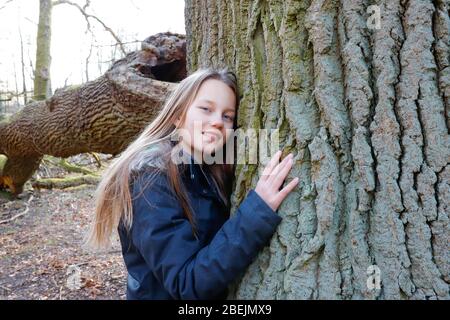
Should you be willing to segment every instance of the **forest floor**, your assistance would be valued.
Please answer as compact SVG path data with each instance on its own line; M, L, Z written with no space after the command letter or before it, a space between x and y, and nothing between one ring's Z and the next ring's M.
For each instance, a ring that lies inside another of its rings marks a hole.
M0 225L0 300L25 299L125 299L126 285L126 271L121 254L119 241L116 237L111 248L107 251L95 252L82 247L83 239L93 218L95 185L84 185L79 188L56 190L35 190L28 184L19 199L9 200L4 194L0 196ZM78 175L65 173L59 168L42 165L32 177L49 177ZM87 155L83 154L66 159L94 169L96 163ZM106 154L101 163L107 165ZM15 220L7 221L16 216Z

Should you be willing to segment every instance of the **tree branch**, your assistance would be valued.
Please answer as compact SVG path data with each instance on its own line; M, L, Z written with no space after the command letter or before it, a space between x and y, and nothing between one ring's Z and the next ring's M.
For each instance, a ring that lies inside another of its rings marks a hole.
M8 0L4 3L3 4L0 8L0 10L6 7L8 3L10 3L14 0Z
M86 21L88 25L88 29L90 30L90 25L89 18L93 19L103 26L104 29L111 34L112 37L116 40L117 44L119 44L120 49L124 56L125 54L126 56L126 52L123 44L119 37L115 34L113 30L106 25L102 20L97 17L86 12L86 10L90 4L90 0L87 0L84 6L82 7L79 5L70 1L66 0L59 0L53 2L53 6L64 4L70 5L76 7L83 16L84 16Z
M31 195L26 204L26 209L22 212L18 214L17 214L12 217L8 219L2 220L1 219L0 224L3 224L8 223L24 215L28 212L30 208L29 207L30 202L33 200L34 196L32 195Z

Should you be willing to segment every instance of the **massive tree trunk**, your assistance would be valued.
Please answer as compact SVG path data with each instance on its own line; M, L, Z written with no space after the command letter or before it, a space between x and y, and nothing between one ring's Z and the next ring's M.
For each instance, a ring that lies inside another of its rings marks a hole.
M34 78L34 95L33 99L38 101L43 100L51 96L51 85L50 76L51 56L50 52L51 40L51 27L52 5L52 0L40 0L38 29L36 43L37 47L36 52L36 64Z
M295 152L295 164L290 176L300 176L300 185L284 202L278 210L283 219L269 246L262 251L243 276L231 288L230 298L263 299L448 299L450 278L449 229L450 179L448 126L450 89L448 0L388 0L382 1L350 0L277 1L273 0L212 1L186 0L186 10L188 72L206 66L228 66L237 72L242 94L238 120L242 127L280 129L281 148ZM237 206L250 188L255 186L262 165L237 165L233 203ZM380 29L367 28L368 4L378 5L381 13ZM376 286L379 273L382 284Z
M0 166L0 187L8 187L14 195L21 193L23 185L38 167L44 154L60 157L66 157L85 152L98 152L116 155L122 151L149 122L155 118L169 93L175 86L174 82L182 80L186 75L186 56L185 35L162 33L145 39L140 50L129 54L124 58L115 62L105 74L97 79L79 86L57 90L52 98L45 101L36 102L28 105L7 124L0 124L0 154L5 154L8 158L3 170Z

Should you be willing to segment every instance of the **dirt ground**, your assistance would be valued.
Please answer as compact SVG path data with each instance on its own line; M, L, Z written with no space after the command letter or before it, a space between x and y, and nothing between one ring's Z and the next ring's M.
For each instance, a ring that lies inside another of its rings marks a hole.
M95 184L72 190L34 190L29 186L20 196L20 198L12 201L0 196L0 221L7 220L17 215L24 214L9 222L0 224L0 300L31 299L125 299L126 283L126 271L121 254L119 241L116 237L112 247L109 251L95 252L82 248L82 241L93 215ZM59 169L42 165L33 177L68 176ZM84 164L88 167L95 167L87 155L78 155L78 164Z

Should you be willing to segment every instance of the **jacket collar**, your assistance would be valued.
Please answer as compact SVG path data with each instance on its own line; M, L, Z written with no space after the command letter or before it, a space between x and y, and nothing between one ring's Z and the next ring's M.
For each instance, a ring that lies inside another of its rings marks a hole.
M204 196L209 196L217 198L221 202L225 205L225 202L220 195L216 185L212 178L205 167L206 165L199 163L195 159L193 155L183 149L181 156L181 164L178 165L183 167L188 170L185 173L187 179L190 183L193 188L193 191L200 192ZM176 142L172 141L171 142L173 148L176 144Z
M187 164L189 171L189 179L194 180L199 173L203 174L207 180L206 176L203 171L200 164L197 162L192 154L182 149L180 155L181 161L180 165L182 166L186 166ZM176 145L176 141L171 141L172 148Z
M191 180L194 180L199 175L204 176L207 181L209 182L207 175L204 171L202 167L202 164L197 163L194 157L194 156L189 153L185 152L188 154L186 156L188 160L189 172L189 176Z
M220 196L215 183L214 184L213 179L208 173L204 171L208 170L203 165L196 162L193 156L187 153L186 157L188 158L189 174L189 178L193 185L202 190L204 195L208 196L208 195L216 198L224 204L224 200ZM201 180L206 180L208 187L204 188L202 185Z

